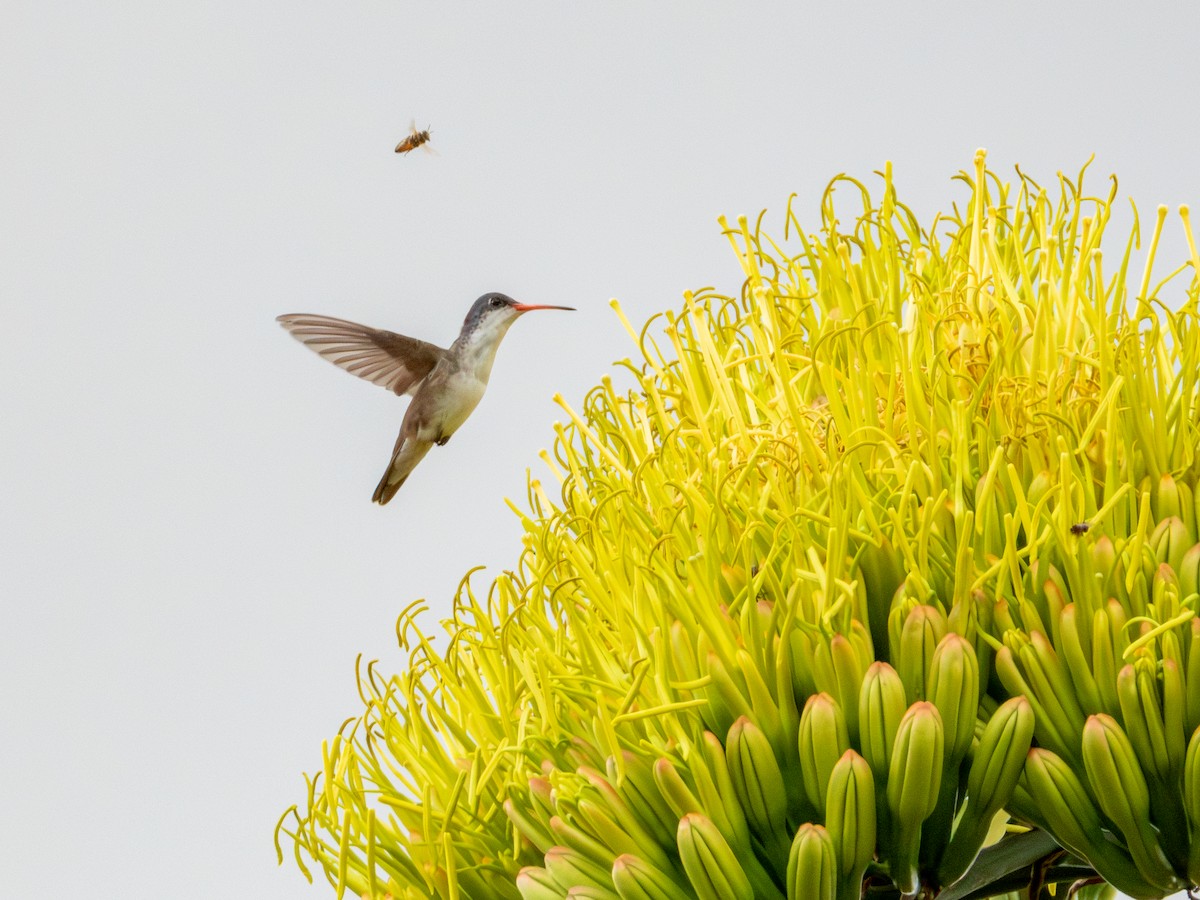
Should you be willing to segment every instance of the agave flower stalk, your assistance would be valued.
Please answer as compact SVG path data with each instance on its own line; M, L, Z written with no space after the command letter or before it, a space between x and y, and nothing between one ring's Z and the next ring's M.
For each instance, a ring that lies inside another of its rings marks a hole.
M417 604L402 613L396 635L410 662L402 675L359 666L362 709L328 744L303 800L279 823L303 872L314 862L340 896L465 898L790 896L800 870L838 897L853 896L855 878L930 897L973 867L992 818L1004 808L1049 831L1082 860L1142 897L1197 878L1196 730L1200 725L1200 554L1197 437L1200 418L1200 259L1183 209L1190 258L1161 278L1154 265L1167 211L1156 214L1140 272L1134 262L1142 230L1107 240L1117 184L1094 196L1081 175L1046 188L1020 172L1011 181L987 170L982 151L962 178L965 202L925 225L899 200L888 165L877 201L862 183L841 175L824 195L817 229L804 231L788 205L780 244L745 218L721 226L747 277L736 296L688 292L681 307L635 329L613 303L637 350L565 415L523 504L512 504L524 528L517 564L483 588L467 573L438 648ZM1133 767L1170 802L1151 803L1145 821L1115 823L1099 797ZM1072 791L1082 813L1048 818L1036 791ZM870 863L862 840L870 820L877 838Z

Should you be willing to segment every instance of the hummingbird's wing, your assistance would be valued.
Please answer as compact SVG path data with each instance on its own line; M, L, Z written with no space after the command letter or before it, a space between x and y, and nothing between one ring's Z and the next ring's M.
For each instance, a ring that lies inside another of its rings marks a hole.
M323 357L349 372L390 390L398 395L411 394L447 352L433 344L388 331L372 328L336 318L304 314L280 315L277 320L290 334Z

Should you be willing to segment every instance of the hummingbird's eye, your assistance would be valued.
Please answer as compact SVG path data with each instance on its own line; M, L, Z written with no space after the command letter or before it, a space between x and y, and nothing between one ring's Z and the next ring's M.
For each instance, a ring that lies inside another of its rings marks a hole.
M494 308L498 308L504 306L505 304L503 299L499 297L493 297L490 302L490 305Z

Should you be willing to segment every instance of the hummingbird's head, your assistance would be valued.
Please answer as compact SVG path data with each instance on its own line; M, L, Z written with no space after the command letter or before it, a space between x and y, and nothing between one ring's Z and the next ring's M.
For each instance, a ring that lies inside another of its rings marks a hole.
M463 334L479 332L483 334L501 336L517 318L526 312L541 309L573 310L573 308L562 306L523 304L502 293L492 292L479 297L472 306L464 322Z

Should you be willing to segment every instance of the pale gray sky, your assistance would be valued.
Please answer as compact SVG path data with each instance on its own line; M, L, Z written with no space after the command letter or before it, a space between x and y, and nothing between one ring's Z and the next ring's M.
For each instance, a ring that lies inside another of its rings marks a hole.
M172 2L7 0L0 24L0 300L8 343L1 357L0 716L0 896L17 898L78 893L97 898L319 897L292 866L276 869L270 835L281 809L302 798L302 774L319 766L321 741L359 708L352 675L357 652L400 666L392 629L398 610L419 596L443 610L467 568L509 566L519 554L518 528L502 497L523 498L525 473L552 439L555 390L576 402L631 347L606 302L617 296L635 322L680 303L681 291L710 284L736 292L741 279L715 217L771 209L766 222L778 234L789 193L810 225L827 179L842 170L867 180L891 158L902 195L924 216L963 196L949 179L984 145L997 169L1018 164L1046 182L1096 153L1096 190L1111 171L1148 214L1158 202L1200 204L1197 13L1193 4L946 4L458 3ZM474 297L491 289L580 311L526 316L506 337L484 402L450 445L434 450L389 507L370 504L405 403L320 361L272 321L281 312L319 312L449 343ZM437 156L391 152L412 119L432 127ZM1163 253L1176 257L1182 244L1172 230Z

